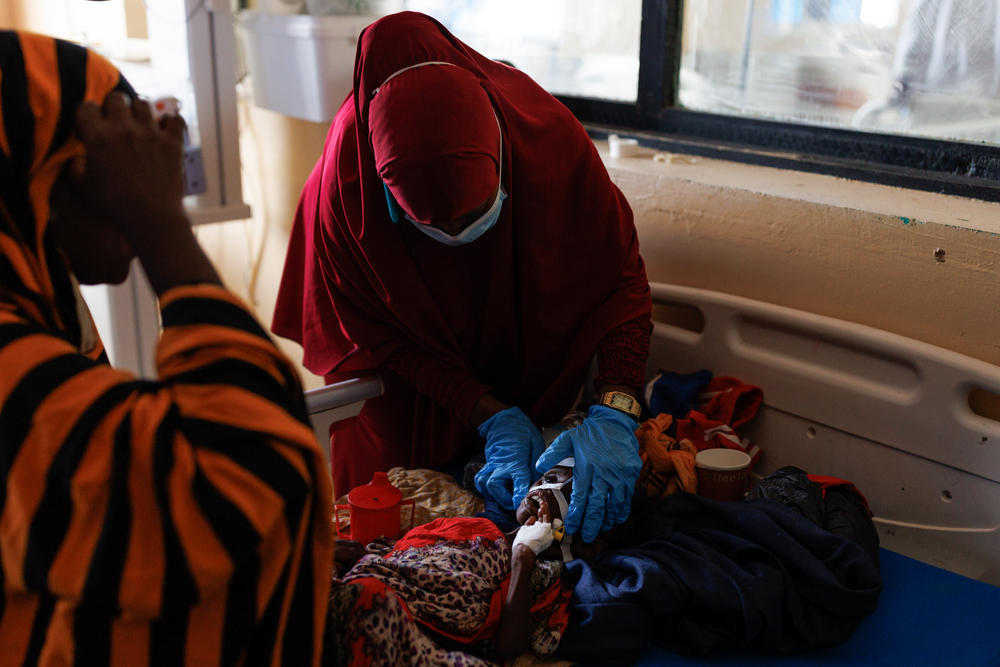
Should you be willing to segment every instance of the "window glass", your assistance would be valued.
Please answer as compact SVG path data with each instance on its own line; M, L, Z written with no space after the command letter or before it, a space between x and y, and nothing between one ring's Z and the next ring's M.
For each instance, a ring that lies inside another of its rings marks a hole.
M198 118L194 91L191 83L186 26L187 9L183 1L156 2L136 7L137 3L126 4L121 0L110 0L103 2L68 2L64 37L84 44L110 58L140 94L148 98L173 97L178 99L194 141L198 141ZM129 26L129 18L133 19L134 25Z
M637 99L639 59L639 35L641 23L641 0L616 0L613 4L602 0L508 0L504 2L480 2L476 0L405 0L404 8L426 13L439 20L461 40L488 57L505 60L527 73L551 93L632 102Z
M863 130L1000 144L1000 2L989 0L685 0L679 102L688 109Z
M189 148L185 165L191 192L184 200L193 223L247 218L250 212L242 197L239 162L234 64L233 21L229 2L210 2L206 0L106 0L102 2L75 0L32 0L32 6L26 5L29 25L25 27L82 43L109 58L122 72L140 95L149 99L174 98L187 124Z

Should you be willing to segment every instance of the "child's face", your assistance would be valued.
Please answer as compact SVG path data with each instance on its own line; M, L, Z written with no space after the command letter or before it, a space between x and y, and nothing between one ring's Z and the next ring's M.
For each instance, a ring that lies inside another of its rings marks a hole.
M534 516L541 521L539 499L544 496L551 519L559 518L563 519L558 505L553 494L560 490L548 489L542 489L536 488L543 484L557 484L568 482L561 490L567 502L571 500L572 487L573 467L555 466L544 473L542 477L535 482L516 511L516 520L523 525L529 517Z

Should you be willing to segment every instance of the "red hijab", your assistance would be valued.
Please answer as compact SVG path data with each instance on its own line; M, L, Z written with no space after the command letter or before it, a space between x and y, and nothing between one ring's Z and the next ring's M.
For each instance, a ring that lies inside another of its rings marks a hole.
M650 312L650 295L629 206L610 178L590 138L575 117L524 73L474 52L429 16L406 11L377 21L360 34L352 91L332 123L322 155L304 187L293 228L272 330L304 345L304 366L330 380L375 370L400 346L410 346L453 368L464 369L506 403L519 406L540 425L558 420L571 406L601 339L615 327ZM460 447L454 440L471 434L464 423L443 427L449 415L418 395L386 406L379 419L413 421L408 435L415 450L410 465L441 464ZM385 182L407 212L422 222L449 220L475 208L496 192L496 170L502 163L501 186L508 196L495 227L473 243L452 248L424 236L405 219L394 225L388 213Z
M423 223L450 221L478 208L485 201L495 198L500 177L502 138L498 117L487 94L476 76L464 69L444 63L429 63L405 69L382 84L370 104L368 126L377 172L400 205L413 220Z

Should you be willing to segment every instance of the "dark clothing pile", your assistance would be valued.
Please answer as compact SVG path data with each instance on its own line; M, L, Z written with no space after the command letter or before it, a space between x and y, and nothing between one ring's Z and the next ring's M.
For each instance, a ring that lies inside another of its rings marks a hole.
M878 543L866 504L851 499L853 487L840 486L824 491L801 472L784 469L763 480L744 502L717 502L684 492L670 496L652 507L635 525L636 547L617 549L588 560L577 559L567 564L566 575L574 591L570 606L570 624L559 648L558 657L590 663L624 664L638 660L642 648L651 641L677 653L696 655L724 649L748 649L785 653L839 644L849 638L865 616L875 611L882 585L877 562Z
M765 478L748 493L748 498L769 498L787 506L793 507L814 523L835 534L850 538L861 546L878 568L879 561L879 540L866 499L850 482L834 478L808 474L795 466L784 466Z

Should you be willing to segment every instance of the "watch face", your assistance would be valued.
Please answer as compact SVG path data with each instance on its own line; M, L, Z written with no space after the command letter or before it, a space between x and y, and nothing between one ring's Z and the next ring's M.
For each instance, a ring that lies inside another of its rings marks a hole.
M611 396L610 403L611 406L622 410L632 412L634 400L626 394L616 393Z
M621 392L611 392L603 401L607 406L623 411L637 419L640 412L637 401L629 395Z

